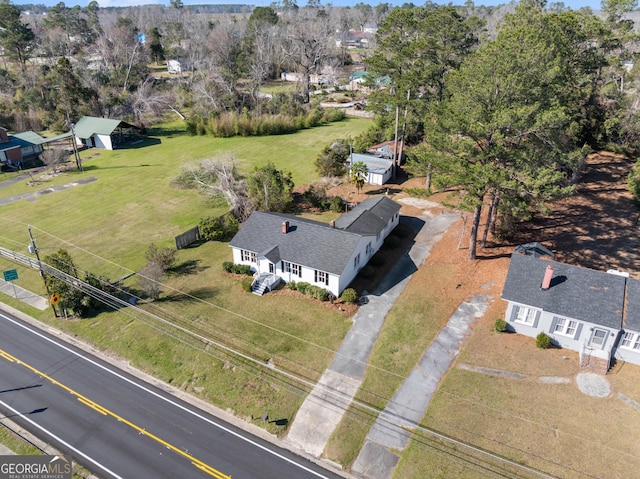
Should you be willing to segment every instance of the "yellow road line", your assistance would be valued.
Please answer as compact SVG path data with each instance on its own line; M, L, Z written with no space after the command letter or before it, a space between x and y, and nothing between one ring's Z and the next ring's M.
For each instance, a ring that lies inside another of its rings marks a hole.
M95 410L101 414L106 416L110 416L150 438L189 460L194 466L217 479L231 479L231 476L225 474L210 466L171 444L109 410L82 395L39 370L20 360L0 349L0 356L8 361L17 363L30 370L44 379L76 396L79 402Z

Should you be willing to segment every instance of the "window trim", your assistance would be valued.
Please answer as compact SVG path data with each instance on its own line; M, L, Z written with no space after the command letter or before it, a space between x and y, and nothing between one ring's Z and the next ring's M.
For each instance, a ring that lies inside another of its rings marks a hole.
M316 283L322 283L326 285L330 284L329 283L329 274L323 271L318 270L314 270L314 278Z
M241 261L253 263L257 263L257 254L248 250L241 249L240 251Z
M556 334L562 335L567 337L574 338L576 334L578 327L578 321L563 317L556 317L557 321L554 327L553 333Z
M535 327L536 321L539 311L536 310L527 306L519 306L515 305L514 322L517 323ZM526 320L531 317L531 322ZM522 311L524 314L520 315Z

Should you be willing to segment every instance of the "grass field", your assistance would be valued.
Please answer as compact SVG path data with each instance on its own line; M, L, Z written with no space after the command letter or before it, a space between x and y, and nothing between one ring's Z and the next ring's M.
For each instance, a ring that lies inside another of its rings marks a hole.
M1 197L67 184L93 176L97 181L6 205L0 208L0 245L27 254L27 224L31 225L42 257L64 247L70 253L77 267L105 275L114 280L145 265L144 254L149 244L172 245L175 235L195 225L201 217L222 214L227 206L207 204L195 191L176 188L170 183L187 163L228 153L238 159L242 171L247 172L271 162L292 173L296 184L310 183L318 178L312 163L320 150L333 139L356 135L368 127L368 120L349 120L292 134L273 137L219 139L186 136L180 124L167 124L150 131L150 139L132 148L109 152L93 149L82 152L85 172L70 171L47 180L35 187L27 186L26 180L0 190ZM242 290L239 279L222 273L221 263L232 258L227 244L210 242L178 252L178 265L166 278L162 297L158 302L140 305L143 309L171 318L216 340L224 341L264 362L268 361L313 381L321 374L349 327L350 321L342 315L313 301L294 297L258 297ZM3 301L118 356L129 359L136 366L180 388L198 395L243 417L261 417L266 409L273 418L290 419L303 398L296 385L263 381L262 368L249 364L235 364L187 339L182 343L158 332L158 324L127 310L100 314L90 319L68 321L54 320L50 310L41 312L28 308L13 298L3 295ZM40 293L45 289L38 274L18 266L19 278L16 284ZM7 269L17 267L6 261L0 261L0 267ZM271 424L274 433L283 427Z

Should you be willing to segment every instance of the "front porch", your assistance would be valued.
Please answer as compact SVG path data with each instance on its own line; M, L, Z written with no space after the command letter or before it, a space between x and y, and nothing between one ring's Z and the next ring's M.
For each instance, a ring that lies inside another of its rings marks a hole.
M262 296L267 292L271 291L279 285L283 281L282 278L272 273L263 273L257 272L253 274L254 279L252 283L251 288L252 293Z

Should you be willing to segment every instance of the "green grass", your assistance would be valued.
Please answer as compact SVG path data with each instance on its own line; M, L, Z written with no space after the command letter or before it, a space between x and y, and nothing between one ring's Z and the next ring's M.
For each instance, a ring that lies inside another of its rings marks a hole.
M442 294L448 280L452 275L451 266L441 266L418 270L387 316L382 329L373 349L363 383L355 398L360 402L382 410L432 341L457 305L457 299L452 295L447 296ZM330 457L341 464L348 465L354 460L363 443L366 435L376 418L371 414L363 415L358 412L357 407L353 406L330 438L327 451ZM433 284L438 277L439 288L428 287L427 284Z
M61 248L68 250L78 268L105 275L114 280L145 265L144 253L152 241L163 247L173 245L173 237L198 223L200 217L221 214L227 207L206 203L195 191L176 188L171 183L185 164L231 152L239 161L241 170L246 173L269 162L292 173L296 185L319 180L312 163L324 145L336 138L354 136L368 127L368 120L349 120L288 135L272 137L220 139L185 135L182 123L169 123L150 130L150 140L133 148L110 152L93 149L83 152L84 172L71 171L50 179L44 186L61 185L92 176L99 178L95 182L39 196L35 201L23 200L0 207L0 245L26 254L28 242L27 225L31 225L41 256L51 254ZM221 263L232 258L228 244L210 242L178 252L178 268L164 280L166 286L159 302L140 305L146 310L172 318L210 338L229 344L264 363L270 360L278 367L314 381L323 372L350 326L349 319L304 297L272 294L260 297L242 291L239 279L222 273ZM183 337L184 344L158 332L159 325L126 309L116 312L105 312L81 321L54 320L50 309L43 312L31 309L13 298L0 294L3 301L117 356L129 359L134 365L168 382L248 419L261 416L267 409L271 418L291 419L304 397L292 384L264 381L264 370L253 365L233 364L210 348L202 350L203 343ZM37 272L18 267L20 279L15 283L43 295L45 289ZM34 190L23 182L0 190L2 197ZM11 270L16 266L2 259L0 267ZM283 428L272 424L267 427L275 433ZM136 288L135 278L126 281L127 286Z

